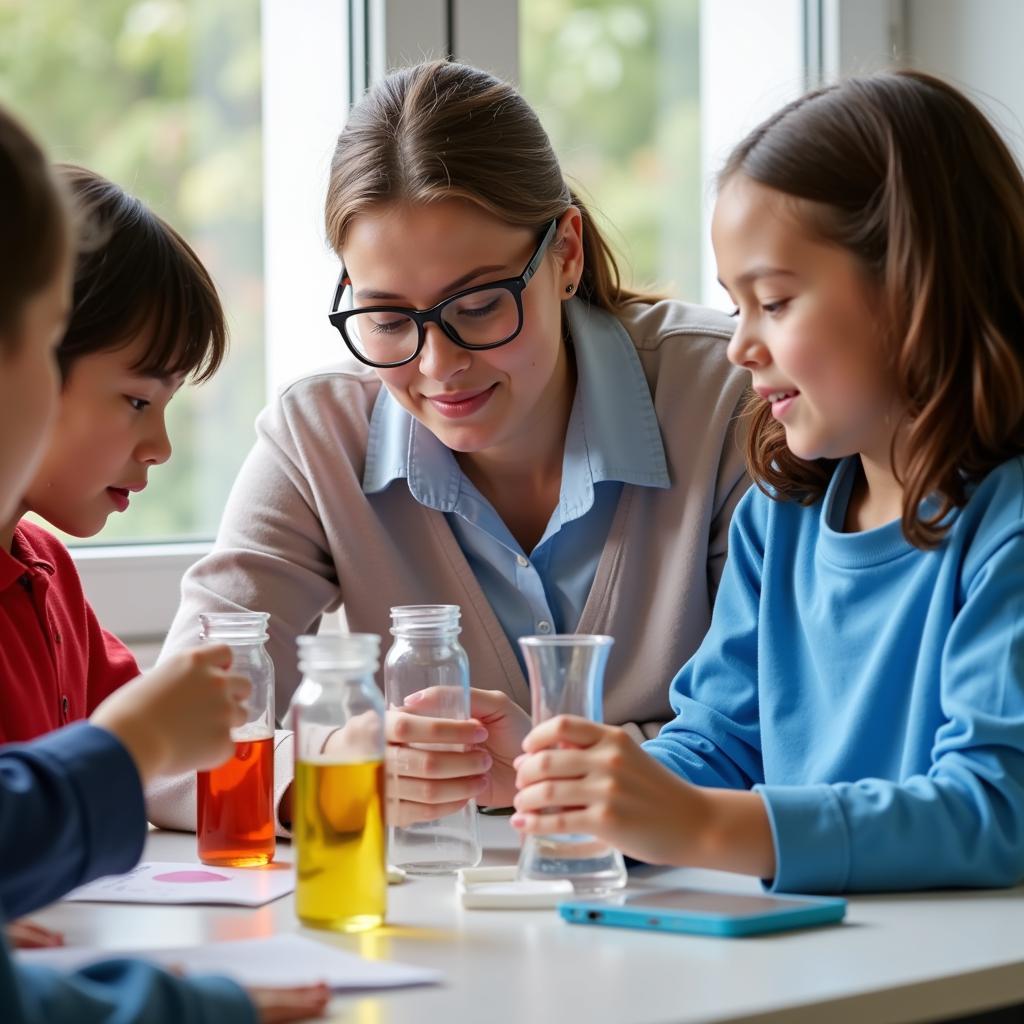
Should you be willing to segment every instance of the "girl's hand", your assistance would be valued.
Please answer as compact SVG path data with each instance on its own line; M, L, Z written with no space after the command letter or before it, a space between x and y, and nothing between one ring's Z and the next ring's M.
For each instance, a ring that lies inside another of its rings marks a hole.
M62 933L50 930L29 920L16 920L8 924L6 928L8 941L13 948L41 948L58 947L64 945L64 937Z
M435 819L457 811L472 798L485 807L510 805L515 792L514 761L530 728L530 717L503 692L471 689L470 718L465 720L429 717L444 706L444 688L434 687L409 695L401 709L388 710L386 726L392 797L389 801L389 823L399 825ZM435 746L465 749L429 749Z
M516 759L518 793L513 801L517 812L510 823L525 834L580 833L594 835L632 857L654 864L681 865L693 862L692 837L701 833L708 818L707 799L703 791L684 782L647 755L622 729L571 716L559 716L543 723L527 735L523 745L525 753Z

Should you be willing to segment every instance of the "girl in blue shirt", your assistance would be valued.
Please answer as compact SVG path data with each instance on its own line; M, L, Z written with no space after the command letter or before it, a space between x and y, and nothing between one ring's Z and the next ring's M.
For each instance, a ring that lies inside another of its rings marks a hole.
M752 374L748 465L758 485L742 499L731 525L729 557L707 639L671 683L675 719L641 749L617 729L566 717L553 719L530 733L518 762L515 826L527 833L593 832L633 856L656 863L711 867L758 875L777 889L826 892L1015 884L1024 873L1024 182L1008 148L978 109L956 89L928 75L907 71L853 79L812 92L775 113L737 146L722 172L712 231L720 279L738 306L729 358Z

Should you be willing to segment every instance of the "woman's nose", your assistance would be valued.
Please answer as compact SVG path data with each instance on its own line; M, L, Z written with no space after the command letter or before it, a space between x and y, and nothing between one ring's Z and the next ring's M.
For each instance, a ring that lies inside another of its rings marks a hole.
M419 358L419 369L423 375L439 381L446 381L464 371L469 365L472 359L471 353L457 345L435 324L427 324L425 331L425 342Z

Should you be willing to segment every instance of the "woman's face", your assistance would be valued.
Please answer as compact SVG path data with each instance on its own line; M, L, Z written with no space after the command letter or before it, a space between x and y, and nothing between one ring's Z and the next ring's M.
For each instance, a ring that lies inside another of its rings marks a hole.
M567 284L577 285L582 268L581 224L578 211L572 208L560 219L556 236L522 295L524 325L518 336L500 348L471 351L457 346L434 324L427 325L425 345L417 358L402 366L376 370L392 397L451 449L459 453L506 452L511 458L528 452L563 425L572 396L571 373L562 334L561 307ZM533 229L512 226L465 199L448 199L429 204L387 204L355 217L345 239L343 257L353 287L353 307L386 304L425 310L462 289L518 276L541 240Z

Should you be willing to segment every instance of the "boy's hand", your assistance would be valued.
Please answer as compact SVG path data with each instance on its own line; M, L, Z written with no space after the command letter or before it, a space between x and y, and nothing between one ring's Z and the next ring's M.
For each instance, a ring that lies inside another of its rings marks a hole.
M255 1007L260 1024L284 1024L309 1018L322 1016L330 997L330 992L325 984L287 988L249 987L247 992Z
M503 692L470 689L470 719L462 720L429 717L444 699L443 688L433 687L409 695L401 709L388 710L386 724L391 791L389 799L389 823L399 825L439 818L461 809L470 798L485 806L504 806L511 803L515 792L515 770L512 764L530 727L530 717ZM465 749L429 749L435 745Z
M10 922L6 927L7 939L11 946L15 948L41 948L58 947L64 945L64 934L46 928L31 921L22 919Z
M518 792L514 801L516 812L510 823L524 833L536 835L574 833L594 835L632 857L654 864L681 865L693 862L687 840L701 831L706 816L702 791L680 779L649 756L622 729L564 715L546 721L531 732L523 743L524 754L516 759Z
M247 677L230 673L231 653L227 645L213 645L182 652L113 693L93 712L91 722L112 732L125 746L135 761L144 785L155 776L216 767L231 757L234 747L229 730L246 722L245 703L251 688Z

